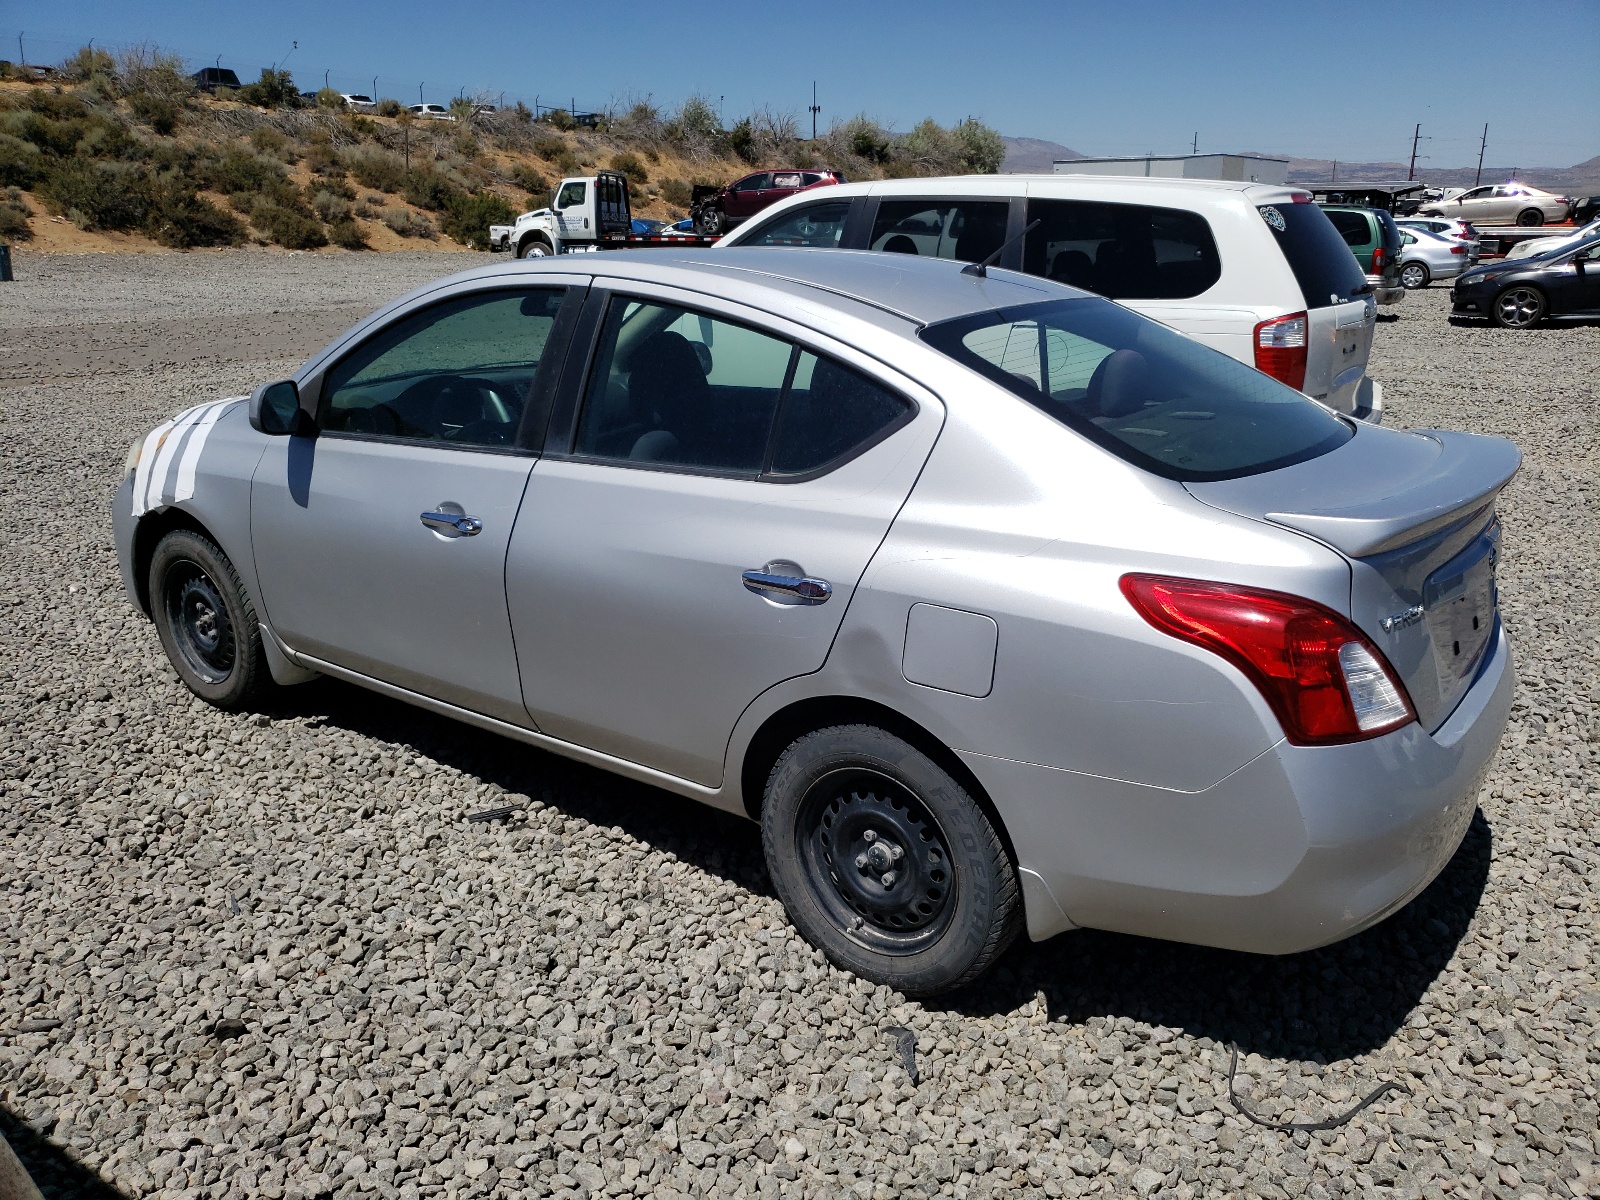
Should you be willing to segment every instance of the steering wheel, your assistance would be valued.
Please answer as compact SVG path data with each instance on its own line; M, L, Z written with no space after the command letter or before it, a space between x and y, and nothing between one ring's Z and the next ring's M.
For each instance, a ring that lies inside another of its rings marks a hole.
M484 378L450 374L427 376L408 387L392 403L402 413L406 424L429 436L447 440L454 435L445 425L455 425L455 432L477 422L486 420L505 425L515 424L520 410L507 401L493 381Z

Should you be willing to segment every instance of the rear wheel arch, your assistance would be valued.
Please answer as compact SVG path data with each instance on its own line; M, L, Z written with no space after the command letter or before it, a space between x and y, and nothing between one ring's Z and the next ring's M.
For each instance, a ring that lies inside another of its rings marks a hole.
M998 835L1014 870L1020 864L1006 824L983 784L957 754L925 727L886 705L874 701L845 696L827 696L797 701L768 716L749 741L740 768L743 807L749 817L759 823L768 775L786 749L801 736L832 726L863 724L879 727L907 742L952 777L976 800Z

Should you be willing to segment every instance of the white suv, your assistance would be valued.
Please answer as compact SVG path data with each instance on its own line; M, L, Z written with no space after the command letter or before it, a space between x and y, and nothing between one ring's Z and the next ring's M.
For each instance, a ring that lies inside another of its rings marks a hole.
M1377 312L1371 288L1351 251L1307 191L1282 185L1140 177L1007 175L894 180L840 185L782 201L716 243L874 250L979 262L1000 250L996 266L1047 277L1104 295L1273 375L1343 413L1377 422L1382 414L1382 387L1365 375Z

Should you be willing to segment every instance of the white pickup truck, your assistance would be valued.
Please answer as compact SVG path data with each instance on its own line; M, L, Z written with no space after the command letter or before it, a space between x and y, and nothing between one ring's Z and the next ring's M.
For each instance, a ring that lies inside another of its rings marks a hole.
M595 176L563 178L556 190L553 207L522 213L512 225L490 225L490 250L511 250L520 258L612 249L633 249L660 246L710 246L717 238L667 234L640 234L633 231L626 176L616 171L600 171Z

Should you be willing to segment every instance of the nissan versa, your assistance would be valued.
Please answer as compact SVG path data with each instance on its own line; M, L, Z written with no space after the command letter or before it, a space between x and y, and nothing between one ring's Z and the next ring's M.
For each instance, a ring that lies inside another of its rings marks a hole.
M1510 707L1515 677L1495 595L1496 497L1520 463L1508 441L1443 431L1400 432L1349 420L1262 373L1108 301L1046 279L931 259L844 251L729 249L518 262L444 279L377 312L315 356L291 379L187 411L135 443L114 506L124 582L190 689L222 709L254 705L267 688L326 674L759 820L773 881L796 926L839 965L912 994L936 993L977 977L1022 929L1038 940L1081 925L1278 955L1346 938L1400 908L1433 878L1461 842Z

